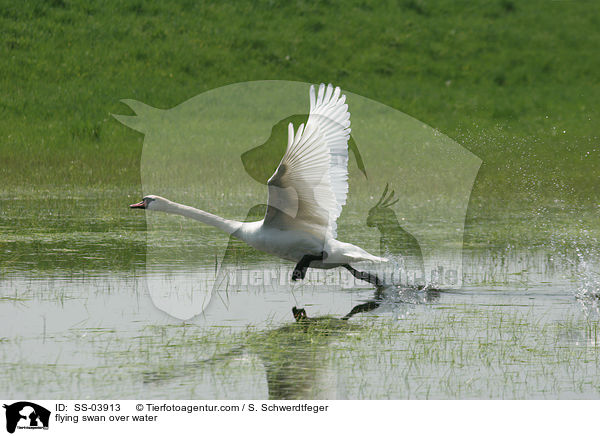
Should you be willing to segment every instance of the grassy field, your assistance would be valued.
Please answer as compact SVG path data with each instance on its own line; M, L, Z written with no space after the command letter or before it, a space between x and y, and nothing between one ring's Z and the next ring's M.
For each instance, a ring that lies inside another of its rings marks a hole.
M0 18L3 34L0 50L1 116L0 125L0 182L4 191L52 185L77 186L137 186L141 136L118 124L108 114L125 112L118 99L133 98L161 108L170 108L204 91L235 82L265 79L278 79L334 83L346 89L404 111L454 138L484 161L476 193L511 198L518 194L571 197L597 203L599 88L600 57L592 55L600 44L600 4L587 1L437 1L408 0L382 3L373 1L269 2L145 2L43 0L20 2L1 1ZM530 187L532 176L540 189Z

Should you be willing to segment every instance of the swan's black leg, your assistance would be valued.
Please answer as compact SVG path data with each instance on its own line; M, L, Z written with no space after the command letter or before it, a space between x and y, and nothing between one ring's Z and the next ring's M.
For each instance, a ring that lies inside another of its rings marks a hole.
M321 254L317 256L318 255L305 255L296 266L292 274L292 280L295 281L299 279L304 279L307 270L309 266L312 261L321 260L325 259L325 252L321 252Z
M374 298L362 304L354 306L350 312L340 319L344 320L348 320L356 314L360 313L369 312L376 309L380 306L383 299L384 295L383 287L377 287L375 293Z
M348 270L354 277L368 282L376 286L382 286L383 282L375 275L367 272L362 272L357 270L353 268L347 264L341 265Z
M358 313L367 312L369 312L379 307L380 306L380 302L374 301L368 301L368 302L358 305L352 308L352 309L348 314L341 318L343 320L347 320L354 315Z

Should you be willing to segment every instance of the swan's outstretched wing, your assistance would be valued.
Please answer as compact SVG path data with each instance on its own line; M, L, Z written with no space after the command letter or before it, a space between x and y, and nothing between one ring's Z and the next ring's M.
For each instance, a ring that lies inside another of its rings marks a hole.
M323 239L326 235L336 238L336 222L346 201L348 189L348 140L350 136L350 116L344 95L340 95L340 88L321 84L317 96L313 85L310 89L310 111L307 123L299 126L295 133L291 122L289 126L287 149L275 173L268 181L269 195L265 224L283 229L294 229L307 231Z

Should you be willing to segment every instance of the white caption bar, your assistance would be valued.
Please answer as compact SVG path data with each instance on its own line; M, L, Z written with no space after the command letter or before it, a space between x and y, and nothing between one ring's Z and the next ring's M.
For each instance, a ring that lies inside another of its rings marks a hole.
M45 430L42 435L122 435L141 434L148 435L181 434L225 434L297 435L320 434L327 432L334 434L365 434L385 428L407 434L434 434L487 435L563 433L576 434L592 429L593 421L576 418L595 416L598 403L594 401L330 401L275 401L259 400L237 401L173 401L169 400L61 401L13 399L1 400L4 407L0 434L14 434L22 436L40 434L33 430Z

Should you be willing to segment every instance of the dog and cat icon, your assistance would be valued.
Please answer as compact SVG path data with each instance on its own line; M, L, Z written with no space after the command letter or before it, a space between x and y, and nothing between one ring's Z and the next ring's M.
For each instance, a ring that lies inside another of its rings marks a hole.
M50 411L43 407L31 402L22 401L7 405L2 405L6 410L6 429L10 434L14 433L17 428L22 429L48 429L50 416Z

